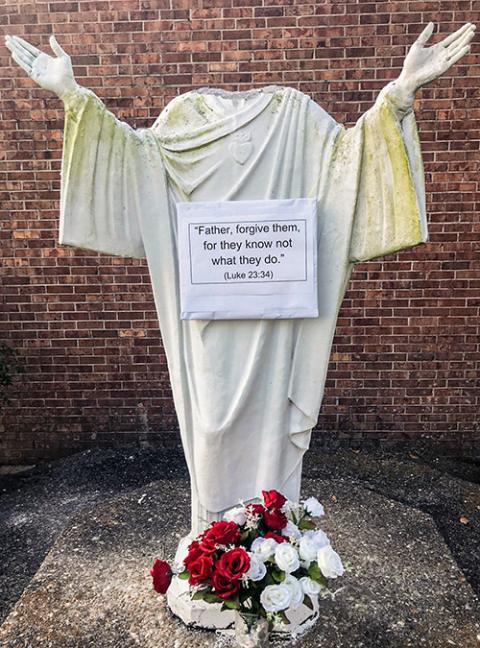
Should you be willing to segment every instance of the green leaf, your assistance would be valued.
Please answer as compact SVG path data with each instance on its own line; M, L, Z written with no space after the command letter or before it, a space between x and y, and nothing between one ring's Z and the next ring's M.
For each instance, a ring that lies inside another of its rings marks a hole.
M209 593L208 592L207 590L197 590L191 597L192 600L205 600L205 596Z
M222 599L213 593L207 592L202 599L208 603L225 603L227 602L223 599Z
M250 531L248 530L246 531L244 531L241 535L241 544L245 544L247 540L248 540L250 535Z
M328 583L326 579L322 574L320 568L316 562L312 562L308 570L308 574L311 578L322 586L327 587Z
M305 518L300 521L298 526L300 530L312 530L316 528L316 526L314 522L308 519L305 519Z
M309 567L308 570L308 574L312 579L316 580L321 574L320 568L316 562L312 562Z
M274 570L272 573L273 579L278 583L280 583L284 581L286 576L285 572L280 570Z
M307 607L312 610L314 609L314 605L310 597L311 596L305 595L303 600L303 604Z
M220 598L209 589L205 588L206 589L200 589L195 592L192 596L192 600L202 600L208 603L224 603L223 599Z
M190 572L186 570L178 574L178 578L182 580L188 580L190 577Z
M276 582L274 578L270 572L267 572L267 574L264 579L266 585L272 585L276 584Z
M224 606L229 609L238 609L240 608L240 604L238 600L232 599L225 599L223 602Z

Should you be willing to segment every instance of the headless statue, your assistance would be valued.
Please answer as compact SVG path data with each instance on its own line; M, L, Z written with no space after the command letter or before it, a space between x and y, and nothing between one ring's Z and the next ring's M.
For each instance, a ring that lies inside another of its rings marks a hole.
M476 27L468 23L436 45L425 47L434 30L431 22L409 50L400 76L381 91L373 107L351 129L345 129L302 92L287 87L270 87L239 93L200 88L179 96L169 103L150 129L135 130L115 118L94 93L77 85L70 59L52 35L53 58L17 36L5 37L13 58L41 87L56 93L64 102L66 113L62 171L60 243L114 255L147 258L192 488L192 534L196 534L238 502L254 499L265 489L278 489L294 501L299 497L302 460L319 413L337 315L354 263L388 254L427 241L423 169L412 104L417 89L444 73L467 52ZM188 201L266 200L287 198L316 198L318 206L318 317L313 319L181 321L179 300L176 203Z

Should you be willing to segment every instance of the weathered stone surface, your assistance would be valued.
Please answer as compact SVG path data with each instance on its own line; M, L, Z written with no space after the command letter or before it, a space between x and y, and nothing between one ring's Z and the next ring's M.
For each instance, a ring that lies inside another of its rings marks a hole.
M185 625L196 628L224 630L226 634L234 634L235 614L233 610L222 610L221 604L210 604L203 601L191 601L188 582L174 577L167 593L167 603L170 610L174 615L183 621ZM282 637L286 634L290 634L291 638L301 636L317 622L319 607L317 597L312 602L312 608L302 605L284 611L289 620L289 624L279 623L272 629L275 634L281 633Z
M228 645L228 639L208 632L188 629L170 614L163 598L152 592L148 571L154 556L172 558L180 537L188 530L188 489L185 480L156 482L79 514L58 540L0 630L0 646L7 648L84 648L91 646L106 648L204 648ZM431 646L437 648L452 646L475 648L480 633L478 601L456 564L429 516L341 479L314 479L305 481L304 492L316 496L327 505L327 516L324 526L341 554L352 566L348 574L337 582L334 601L322 601L319 624L295 644L311 648L321 645L338 648Z

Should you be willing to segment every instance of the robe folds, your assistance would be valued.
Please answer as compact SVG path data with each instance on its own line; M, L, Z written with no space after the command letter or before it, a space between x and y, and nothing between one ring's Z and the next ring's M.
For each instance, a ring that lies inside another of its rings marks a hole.
M62 175L60 243L110 254L147 259L191 483L194 514L206 523L240 500L254 499L265 489L277 488L293 499L298 499L302 458L319 413L337 315L353 264L400 250L427 241L422 160L413 112L402 114L386 87L370 110L351 129L345 129L303 93L290 88L270 87L237 94L207 88L189 92L170 101L151 129L134 130L114 117L91 91L80 88L65 98L66 114ZM180 319L177 240L176 202L184 201L261 200L314 197L318 200L318 318L306 319L213 321Z

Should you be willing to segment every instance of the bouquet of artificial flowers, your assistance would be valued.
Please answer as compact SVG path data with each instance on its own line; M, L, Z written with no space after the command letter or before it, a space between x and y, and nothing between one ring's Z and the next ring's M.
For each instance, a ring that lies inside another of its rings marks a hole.
M313 609L313 599L319 596L330 580L342 575L344 570L340 557L332 548L329 538L317 525L315 519L324 516L323 506L313 496L301 503L291 502L275 490L263 491L263 504L258 503L243 504L228 511L223 520L214 522L191 543L183 563L185 569L177 575L189 582L191 599L222 604L223 608L266 619L270 628L280 623L289 623L286 612L303 604ZM167 563L157 560L151 572L156 590L165 594L173 574Z

